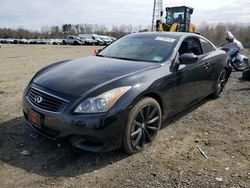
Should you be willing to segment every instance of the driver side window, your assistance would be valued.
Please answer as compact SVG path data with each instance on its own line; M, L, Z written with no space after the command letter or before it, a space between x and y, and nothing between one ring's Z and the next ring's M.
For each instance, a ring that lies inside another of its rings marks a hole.
M192 53L196 55L200 55L202 54L202 50L201 45L199 39L195 38L188 38L184 40L181 45L179 51L179 55L181 55L185 53Z

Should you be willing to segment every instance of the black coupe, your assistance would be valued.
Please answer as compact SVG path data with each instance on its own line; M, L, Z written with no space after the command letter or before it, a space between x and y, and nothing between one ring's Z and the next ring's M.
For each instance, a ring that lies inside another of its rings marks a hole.
M231 72L228 66L225 52L215 47L212 43L202 36L190 33L148 32L128 35L116 41L103 49L95 56L84 57L80 59L64 61L49 65L37 72L28 85L24 92L23 101L23 110L25 118L30 126L39 133L54 140L60 137L71 137L71 141L74 146L85 150L97 152L109 151L121 147L129 154L138 152L148 147L154 140L161 126L162 120L175 114L189 107L209 95L219 98Z

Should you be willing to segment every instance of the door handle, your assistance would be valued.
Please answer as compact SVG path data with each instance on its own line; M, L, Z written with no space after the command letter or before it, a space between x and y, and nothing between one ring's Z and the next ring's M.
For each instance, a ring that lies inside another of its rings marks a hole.
M208 62L207 62L203 65L205 69L208 69L210 67L210 63Z

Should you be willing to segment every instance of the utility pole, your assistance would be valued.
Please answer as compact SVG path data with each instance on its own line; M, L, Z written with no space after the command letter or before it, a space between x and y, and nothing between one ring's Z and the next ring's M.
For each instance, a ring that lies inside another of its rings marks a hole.
M155 31L156 30L155 26L156 22L156 20L161 20L161 13L163 10L163 0L154 0L153 13L152 18L151 31Z

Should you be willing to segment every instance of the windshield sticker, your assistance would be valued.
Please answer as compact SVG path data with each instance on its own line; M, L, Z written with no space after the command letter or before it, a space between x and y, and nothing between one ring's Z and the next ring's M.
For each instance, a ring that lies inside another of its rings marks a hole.
M153 61L162 61L163 57L159 56L154 56L153 59Z
M176 40L172 38L162 37L159 36L154 39L156 40L163 41L166 42L171 42L172 43Z

